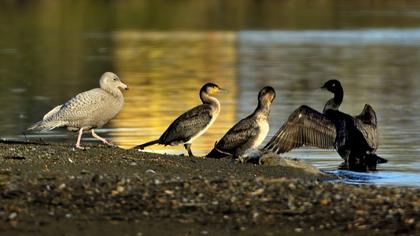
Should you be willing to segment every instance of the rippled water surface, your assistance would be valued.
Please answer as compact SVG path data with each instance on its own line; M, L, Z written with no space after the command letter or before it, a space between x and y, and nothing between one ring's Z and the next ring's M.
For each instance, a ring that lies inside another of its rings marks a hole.
M380 166L378 172L361 174L345 171L335 171L342 160L334 151L311 149L299 149L284 155L304 159L320 168L338 174L347 183L368 183L394 185L420 186L420 114L418 110L420 105L420 25L414 23L420 16L419 8L383 8L363 10L363 6L339 4L336 10L342 17L335 22L333 17L317 16L319 28L306 19L300 25L287 14L288 24L282 23L270 11L268 5L263 7L269 19L253 22L222 21L221 27L210 25L213 15L206 20L201 19L194 23L180 19L171 27L168 22L151 22L151 26L134 16L130 22L122 12L132 12L123 4L109 7L120 13L114 23L100 17L99 11L109 8L88 6L96 18L88 24L83 21L70 21L65 16L56 22L47 20L55 14L47 15L27 9L19 10L12 8L11 13L16 25L12 30L7 22L0 22L0 31L9 32L0 41L0 133L2 137L19 138L23 130L52 108L79 92L95 87L101 73L108 70L116 72L131 89L125 93L126 104L122 112L107 126L97 132L126 148L157 138L179 114L200 103L198 91L205 82L212 81L229 90L227 94L217 95L223 107L221 115L207 133L196 140L192 147L195 154L205 155L217 140L236 122L250 113L256 108L258 90L268 84L277 90L277 97L272 107L270 119L271 130L269 136L273 135L292 111L304 103L320 111L330 95L318 89L327 79L340 79L345 90L345 97L341 110L353 114L359 114L365 103L371 104L377 112L380 132L380 145L378 154L390 161ZM63 130L57 130L48 133L30 134L29 138L60 142L75 142L76 136ZM183 147L170 147L154 146L147 149L154 152L171 153L185 153ZM13 11L18 15L28 11L24 19L14 16ZM140 27L132 26L139 21ZM364 24L362 20L375 23ZM378 21L368 21L372 17ZM90 135L86 135L86 139L91 140Z

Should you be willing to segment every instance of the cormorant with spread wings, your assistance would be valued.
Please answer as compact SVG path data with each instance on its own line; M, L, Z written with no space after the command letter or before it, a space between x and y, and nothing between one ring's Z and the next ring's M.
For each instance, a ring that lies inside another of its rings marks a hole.
M344 160L349 169L354 170L376 169L376 164L388 162L387 160L376 155L375 153L379 144L378 140L377 121L376 113L370 105L366 104L362 112L357 116L351 116L338 110L343 100L344 92L340 82L337 80L328 80L322 88L334 93L334 98L327 101L321 113L305 105L301 106L291 114L285 123L265 146L264 149L278 153L284 153L303 146L310 146L325 149L331 149L335 148L339 154Z

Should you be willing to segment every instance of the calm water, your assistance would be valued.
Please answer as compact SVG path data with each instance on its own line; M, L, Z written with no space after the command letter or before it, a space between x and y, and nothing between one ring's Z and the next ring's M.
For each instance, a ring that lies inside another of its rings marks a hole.
M342 110L351 114L358 114L367 102L374 107L378 116L381 144L377 153L390 161L380 167L380 172L357 174L346 171L335 171L342 160L335 152L315 149L299 149L284 155L304 159L320 168L341 175L344 182L420 186L420 115L418 111L420 103L420 6L410 5L404 1L394 1L392 5L365 6L362 1L349 4L345 1L315 1L311 7L325 13L308 15L305 1L280 1L273 6L267 2L241 1L227 4L206 2L199 4L194 1L185 1L180 5L175 3L156 5L150 1L98 4L82 1L70 5L67 1L55 4L42 1L38 3L5 4L0 11L7 18L0 18L0 90L0 137L21 138L21 132L53 107L79 92L95 87L102 71L114 71L131 88L126 94L126 104L119 116L98 132L125 148L159 137L173 119L186 110L200 103L198 91L205 82L212 81L229 90L229 93L218 96L222 106L222 112L215 124L193 144L192 149L198 155L206 154L217 140L237 121L253 111L257 102L256 97L260 88L269 84L277 90L277 97L271 110L271 137L298 105L306 104L319 110L331 95L318 89L327 79L340 79L345 89L345 96ZM76 136L63 130L30 135L29 138L60 142L75 142ZM149 151L167 153L185 153L183 147L152 146ZM141 17L132 10L137 8L146 13ZM239 9L231 14L223 13L236 7ZM165 20L155 15L167 14ZM272 8L281 9L276 15ZM93 140L87 134L85 140Z

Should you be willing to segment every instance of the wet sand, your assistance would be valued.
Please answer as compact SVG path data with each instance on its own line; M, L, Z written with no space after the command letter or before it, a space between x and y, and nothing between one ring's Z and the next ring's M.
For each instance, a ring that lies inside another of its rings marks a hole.
M101 146L89 146L89 150L75 150L68 144L37 145L33 144L0 144L0 235L7 235L237 235L277 235L281 233L289 235L336 235L345 233L352 235L374 235L415 234L420 232L420 190L406 187L353 186L324 181L333 177L321 173L304 171L292 166L272 166L236 163L228 159L219 160L154 154Z

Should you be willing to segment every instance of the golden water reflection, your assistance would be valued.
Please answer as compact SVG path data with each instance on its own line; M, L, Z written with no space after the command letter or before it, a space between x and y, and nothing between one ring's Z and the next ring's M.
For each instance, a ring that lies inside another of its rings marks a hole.
M189 32L166 33L162 32L141 32L125 31L113 34L113 49L112 58L116 72L124 82L128 84L130 89L126 94L126 103L121 113L111 122L113 141L120 146L126 148L158 138L175 118L185 111L201 103L198 94L202 85L211 81L229 90L227 94L217 95L222 105L221 114L211 128L202 136L195 141L192 148L195 153L202 154L206 153L220 137L236 120L235 103L236 89L235 82L235 34L227 32L207 33ZM148 150L183 153L183 147L164 147L159 145L148 148Z

